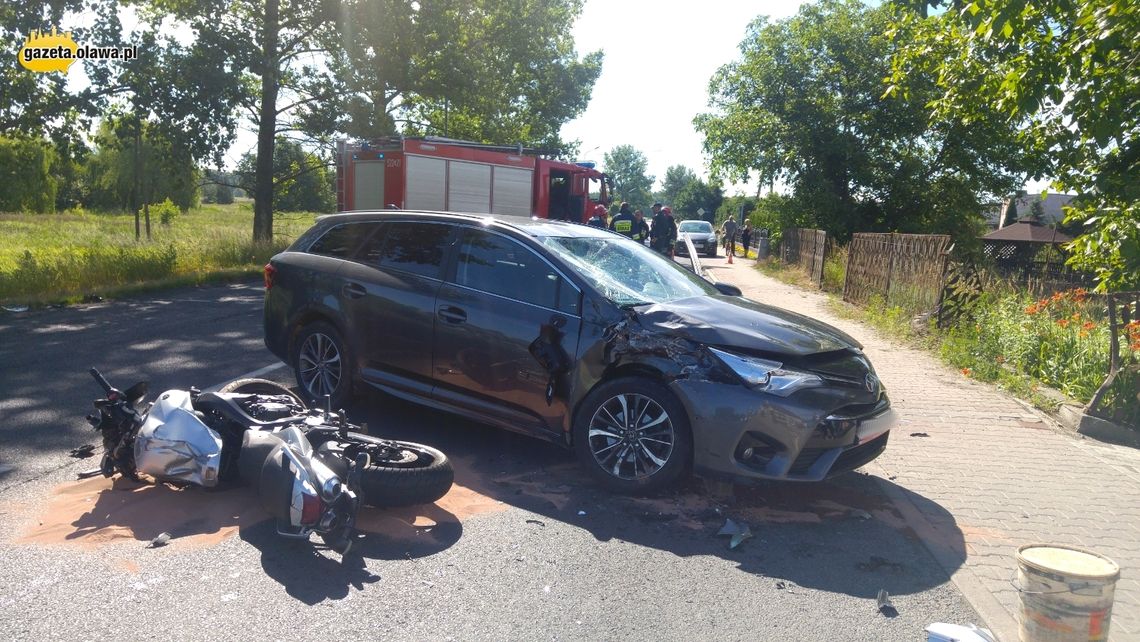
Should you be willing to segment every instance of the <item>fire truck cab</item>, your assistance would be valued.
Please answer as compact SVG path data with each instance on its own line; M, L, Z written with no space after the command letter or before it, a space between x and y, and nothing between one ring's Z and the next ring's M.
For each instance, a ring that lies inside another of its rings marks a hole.
M337 147L337 189L338 211L369 210L390 208L532 216L584 223L598 204L609 205L609 178L590 163L570 163L546 158L549 152L518 147L495 146L435 137L393 138L361 142L339 141Z

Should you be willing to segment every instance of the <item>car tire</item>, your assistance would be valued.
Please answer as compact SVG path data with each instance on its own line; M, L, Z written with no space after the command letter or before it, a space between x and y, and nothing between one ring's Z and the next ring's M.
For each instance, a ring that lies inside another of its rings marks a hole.
M717 248L715 242L714 242L711 247L708 251L706 256L709 258L716 258L718 253Z
M689 467L693 448L689 419L683 406L665 386L652 380L640 377L625 377L602 383L588 394L577 411L573 429L573 439L576 456L594 480L611 491L627 494L646 494L665 488L680 478ZM626 421L627 415L632 417L632 421Z
M353 361L347 347L338 330L327 322L320 321L304 326L295 339L291 361L298 386L299 396L312 407L325 407L324 395L329 394L333 409L343 408L351 401L353 390Z

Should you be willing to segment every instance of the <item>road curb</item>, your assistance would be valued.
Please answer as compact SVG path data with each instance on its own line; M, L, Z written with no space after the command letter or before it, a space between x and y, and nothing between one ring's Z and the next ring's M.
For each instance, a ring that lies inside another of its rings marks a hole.
M959 561L946 549L931 544L939 540L939 528L928 519L909 498L899 491L896 485L884 481L890 476L876 461L864 467L874 479L927 550L946 574L948 578L962 594L982 619L984 625L1000 640L1015 642L1018 638L1018 624L1014 615L1005 609L993 594L967 565L967 560Z

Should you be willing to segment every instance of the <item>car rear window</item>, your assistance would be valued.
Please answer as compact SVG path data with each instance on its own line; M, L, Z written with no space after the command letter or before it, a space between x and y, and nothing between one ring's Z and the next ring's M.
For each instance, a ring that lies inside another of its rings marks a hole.
M379 227L379 223L373 222L362 222L360 223L346 223L332 227L313 243L309 247L308 252L310 253L347 259L353 256L357 248Z
M361 260L375 265L402 270L433 278L440 278L443 261L452 226L442 223L394 222L387 225L384 233L375 235L361 251Z

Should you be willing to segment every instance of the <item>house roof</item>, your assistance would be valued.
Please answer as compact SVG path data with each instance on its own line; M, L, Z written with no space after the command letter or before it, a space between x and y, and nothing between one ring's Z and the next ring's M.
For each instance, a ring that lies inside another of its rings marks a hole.
M994 241L1051 244L1056 243L1064 243L1074 240L1070 236L1053 228L1043 225L1039 222L1029 219L1021 219L1015 223L996 230L982 237L983 241Z
M1026 194L1017 198L1014 203L1018 217L1023 217L1031 214L1035 202L1039 202L1041 206L1041 222L1047 225L1055 224L1064 221L1064 212L1062 208L1070 203L1076 195L1050 193L1043 196L1039 193ZM991 228L1003 225L1002 215L1006 212L1010 199L1005 200L986 209L982 214ZM1004 221L1005 226L1012 225L1012 222Z

